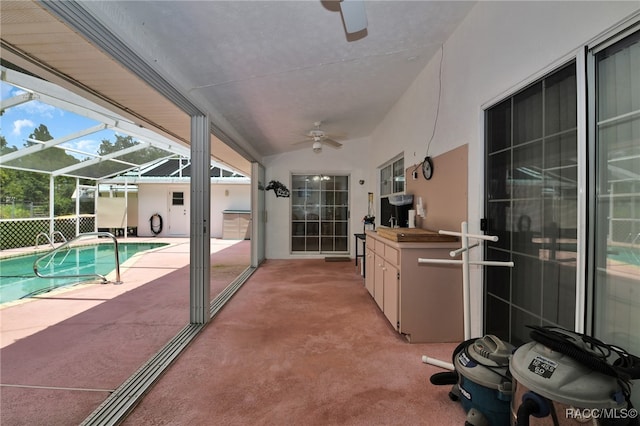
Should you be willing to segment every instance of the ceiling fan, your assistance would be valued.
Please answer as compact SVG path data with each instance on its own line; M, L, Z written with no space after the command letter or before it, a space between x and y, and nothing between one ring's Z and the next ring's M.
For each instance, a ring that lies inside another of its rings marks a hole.
M345 28L346 33L350 34L365 30L367 27L367 18L364 5L364 0L341 0L339 4Z
M314 123L314 129L308 131L306 135L308 139L307 140L294 143L294 145L306 143L313 142L312 149L313 147L313 152L318 153L322 151L323 144L329 145L335 148L340 148L342 144L330 138L324 131L320 129L321 123L320 121Z

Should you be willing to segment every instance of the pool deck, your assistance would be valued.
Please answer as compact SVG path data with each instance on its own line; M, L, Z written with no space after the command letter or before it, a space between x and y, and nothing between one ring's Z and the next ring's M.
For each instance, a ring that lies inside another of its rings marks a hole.
M0 328L0 349L37 332L97 306L112 298L119 296L170 273L189 265L190 253L189 238L131 238L119 239L119 242L142 242L165 243L169 245L130 259L121 266L122 285L109 284L81 284L76 286L66 287L34 297L0 305L0 317L2 321ZM33 247L4 250L0 253L0 258L46 250L46 247L41 246L37 249ZM213 254L239 243L235 240L211 239L211 253ZM38 299L37 309L47 312L45 316L36 314L28 304ZM113 278L113 273L107 277Z
M79 424L115 389L182 329L189 321L189 278L190 246L188 238L132 238L119 238L120 242L165 242L170 244L127 260L121 267L122 284L100 283L82 284L57 290L22 300L0 305L0 424ZM211 294L212 298L250 264L250 241L211 239ZM0 257L35 251L32 247L26 249L2 250ZM35 400L42 401L38 404L26 403Z

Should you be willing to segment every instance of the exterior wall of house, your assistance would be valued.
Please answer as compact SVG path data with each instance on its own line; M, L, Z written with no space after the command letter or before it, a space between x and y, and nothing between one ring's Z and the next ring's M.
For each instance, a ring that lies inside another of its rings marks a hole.
M470 233L480 233L480 220L483 216L484 146L483 110L492 104L581 53L585 44L638 10L638 4L633 2L479 2L445 44L442 66L442 88L436 132L428 155L435 156L468 143L468 220ZM438 92L440 57L437 53L398 103L394 107L372 135L371 169L397 154L397 148L389 146L387 142L391 136L404 143L405 167L419 163L424 157L438 107ZM482 279L480 267L470 270L472 335L479 335L482 331ZM469 253L472 259L479 260L482 254L480 249Z
M324 147L321 153L313 153L311 146L282 155L266 157L263 162L266 170L266 182L277 180L291 189L291 173L299 173L345 174L350 176L350 211L349 236L356 232L363 232L362 218L367 214L367 193L371 190L368 173L369 139L351 140L338 149ZM300 254L290 255L290 235L291 211L290 198L276 197L274 191L266 191L265 204L267 213L266 234L266 257L273 259L279 259L306 256ZM349 238L349 244L352 257L355 251L353 238ZM359 180L365 180L364 184L360 185Z
M138 236L153 236L149 221L152 215L159 214L163 220L163 228L158 236L174 236L189 237L189 212L190 208L189 199L189 184L164 184L150 183L148 184L138 184ZM211 219L211 238L222 238L223 210L250 210L251 205L250 192L250 184L211 184L211 205L210 209ZM181 191L185 193L186 227L182 227L182 223L178 224L171 229L169 206L171 202L170 191Z
M165 186L161 184L139 184L138 189L138 201L139 205L138 212L138 236L153 236L150 226L150 220L151 216L157 213L163 218L163 222L167 218L168 208L167 191ZM166 236L166 228L159 235ZM188 184L184 187L188 190Z
M267 181L275 179L287 184L291 172L344 170L352 175L351 231L355 232L361 225L359 220L366 212L366 194L373 191L377 197L378 167L398 154L404 152L406 169L421 162L425 157L437 112L438 118L436 130L428 155L436 156L468 144L468 220L470 233L479 233L479 223L483 210L483 109L579 54L585 44L638 10L637 2L590 1L584 2L479 2L443 46L441 99L438 106L441 56L438 52L373 133L370 140L348 141L340 151L323 150L322 155L314 155L310 149L265 158ZM268 193L266 199L267 216L267 258L291 258L289 251L289 202ZM481 271L477 268L471 271L472 336L482 333L481 308ZM481 255L481 251L471 251L471 257L477 260ZM360 178L366 180L363 186L356 184Z

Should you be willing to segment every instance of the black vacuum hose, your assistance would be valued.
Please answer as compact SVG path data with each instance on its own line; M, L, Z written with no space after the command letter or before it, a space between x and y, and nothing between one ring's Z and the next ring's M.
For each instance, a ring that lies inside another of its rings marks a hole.
M529 422L530 416L540 411L540 408L537 402L532 399L526 398L521 404L517 411L517 426L529 426Z
M158 213L154 213L149 219L151 232L155 235L157 235L161 233L163 228L163 222L162 215L161 217ZM156 227L154 224L154 218L158 217L158 224Z
M599 373L615 378L619 385L626 401L630 406L631 381L640 378L640 358L627 352L623 349L615 346L606 344L593 337L555 327L526 326L532 329L529 336L534 340L551 349L569 356L583 365ZM572 341L582 341L590 350L583 349ZM617 357L613 363L609 362L613 357Z
M577 346L568 340L555 338L542 328L536 328L531 331L530 335L532 339L555 351L559 352L568 356L595 371L611 377L618 377L618 372L609 364L603 359L596 357L592 354Z
M442 372L433 374L430 378L431 384L436 385L455 385L458 381L458 374L454 370L449 372Z

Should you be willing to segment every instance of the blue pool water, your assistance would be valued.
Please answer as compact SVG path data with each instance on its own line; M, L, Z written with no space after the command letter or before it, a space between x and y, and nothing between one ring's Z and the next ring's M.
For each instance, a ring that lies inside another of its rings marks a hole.
M608 250L608 258L621 262L640 266L640 248L635 247L631 247L611 246Z
M34 261L45 253L41 253L0 259L0 303L16 300L49 291L59 287L73 285L80 281L93 280L90 278L41 278L36 276L33 270ZM114 244L93 244L95 245L80 246L57 252L51 259L45 259L39 263L38 271L44 276L64 275L95 274L106 275L115 270ZM163 243L119 243L119 256L121 264L137 253L167 245ZM97 276L94 280L100 280Z

